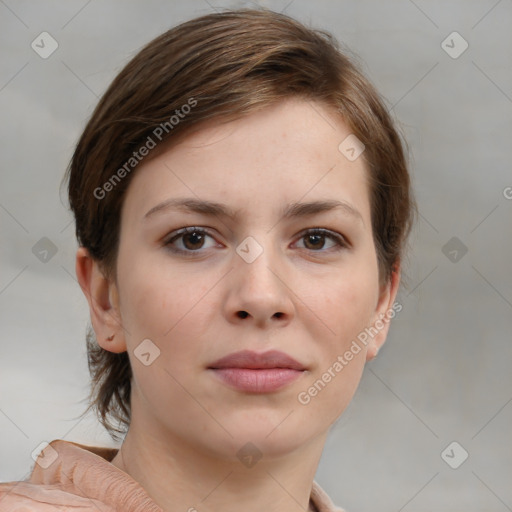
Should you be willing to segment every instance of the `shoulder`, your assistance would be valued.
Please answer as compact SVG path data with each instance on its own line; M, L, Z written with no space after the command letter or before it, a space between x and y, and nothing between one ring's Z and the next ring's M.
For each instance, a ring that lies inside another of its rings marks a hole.
M25 481L15 481L11 482L0 483L0 512L53 512L71 509L75 512L98 512L99 509L103 512L116 512L113 508L97 500L81 496L74 494L54 485L46 485L36 484Z

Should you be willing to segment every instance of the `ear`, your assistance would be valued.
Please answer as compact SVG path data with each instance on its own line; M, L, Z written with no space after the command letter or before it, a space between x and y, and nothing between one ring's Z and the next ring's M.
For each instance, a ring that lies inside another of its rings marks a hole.
M400 281L401 269L400 263L396 263L389 280L381 289L373 321L369 330L373 335L369 343L366 355L366 360L369 361L375 357L386 340L391 320L403 307L400 303L395 304L395 300L398 290Z
M80 247L77 252L75 269L80 286L88 301L92 325L99 345L110 352L119 353L127 350L119 308L119 296L116 283L107 279L101 270L97 261L93 259L86 248ZM107 340L111 335L115 335L112 340Z

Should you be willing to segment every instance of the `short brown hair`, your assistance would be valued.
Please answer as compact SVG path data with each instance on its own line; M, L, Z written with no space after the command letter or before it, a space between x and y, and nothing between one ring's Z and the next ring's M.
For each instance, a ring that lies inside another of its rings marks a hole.
M197 129L207 120L230 121L289 97L321 102L339 113L350 129L365 146L363 155L369 172L372 228L379 265L379 278L382 284L388 281L395 267L400 261L413 220L415 208L402 140L397 131L381 97L332 35L324 30L312 29L285 15L265 9L242 9L225 11L196 18L174 27L149 43L121 70L99 102L81 136L67 170L69 202L75 217L77 240L101 265L107 277L115 276L120 227L121 207L135 167L134 154L159 132L159 147L168 147ZM119 433L125 433L130 422L131 369L127 353L112 353L99 347L90 324L87 333L88 364L92 379L88 410L94 407L100 421L116 441ZM115 420L122 429L115 426L110 419Z

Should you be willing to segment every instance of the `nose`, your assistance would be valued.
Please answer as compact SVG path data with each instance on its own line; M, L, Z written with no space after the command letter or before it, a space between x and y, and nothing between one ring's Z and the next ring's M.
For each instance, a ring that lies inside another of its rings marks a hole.
M260 328L275 325L284 326L292 320L294 308L292 299L293 295L283 265L279 265L277 254L266 247L261 254L253 261L249 263L237 254L234 255L234 268L228 275L227 295L225 303L225 313L230 322L235 323L244 322L251 323Z

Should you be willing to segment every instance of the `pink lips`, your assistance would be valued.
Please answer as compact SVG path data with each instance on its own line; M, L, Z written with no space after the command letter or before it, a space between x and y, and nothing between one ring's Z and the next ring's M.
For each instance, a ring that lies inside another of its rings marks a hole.
M275 391L303 375L306 368L294 359L282 352L274 350L260 353L245 350L240 352L233 353L214 362L209 367L223 382L238 390L257 393L263 393Z

